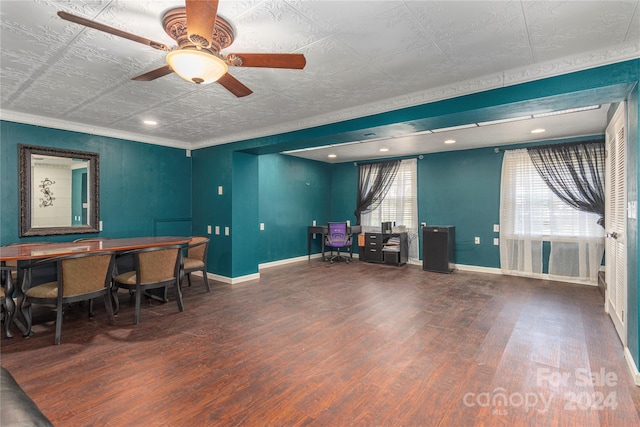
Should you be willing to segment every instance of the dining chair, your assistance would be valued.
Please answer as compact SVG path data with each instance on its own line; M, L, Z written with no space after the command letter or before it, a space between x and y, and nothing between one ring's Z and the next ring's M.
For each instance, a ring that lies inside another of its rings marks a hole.
M201 271L202 273L205 286L207 292L210 292L210 286L208 282L206 267L209 238L197 236L192 238L188 246L186 255L183 259L183 273L187 276L188 285L191 286L191 273L197 271Z
M141 299L143 292L153 289L164 288L166 293L166 289L169 285L174 288L179 311L184 311L180 285L182 270L182 245L172 245L126 251L119 254L124 256L133 255L134 259L135 270L122 273L113 278L112 291L116 307L115 313L119 312L119 303L117 292L119 288L126 289L134 293L135 301L134 324L139 324Z
M324 246L331 248L331 254L329 258L325 259L332 263L336 260L343 260L349 263L350 259L340 255L340 249L349 247L351 257L352 259L352 246L351 235L348 234L348 227L346 222L328 222L328 231L325 237ZM333 256L333 249L337 249L337 255Z
M24 266L25 276L22 287L24 297L20 308L26 322L26 336L31 335L32 317L32 303L56 305L56 329L54 343L60 345L63 314L63 305L75 302L90 300L99 296L103 297L110 325L115 325L115 319L110 297L110 288L114 258L114 253L110 251L105 251L61 256L37 260ZM32 286L33 270L52 264L56 266L58 280ZM93 313L90 308L88 317L93 317Z
M13 287L15 283L11 278L11 274L16 270L16 266L0 265L2 280L2 287L0 287L0 304L1 318L4 323L5 336L12 339L13 335L10 329L15 313L15 304L13 300Z

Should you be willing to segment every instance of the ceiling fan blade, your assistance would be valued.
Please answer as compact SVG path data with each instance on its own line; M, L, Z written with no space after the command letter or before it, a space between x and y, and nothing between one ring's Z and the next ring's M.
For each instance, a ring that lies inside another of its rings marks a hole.
M137 81L151 81L169 74L173 72L173 71L169 65L165 65L155 69L134 77L131 79Z
M242 97L252 94L252 90L247 87L229 73L225 73L217 82L220 84L237 97Z
M186 8L187 32L188 39L197 46L203 48L207 48L211 47L215 23L217 18L218 0L186 0L185 4Z
M292 69L303 69L306 64L306 59L303 54L289 54L267 53L231 53L225 56L230 65L245 67L285 68ZM240 61L237 61L238 57Z
M84 18L62 11L58 11L57 13L59 17L65 20L104 32L147 45L153 48L164 51L170 51L171 48L161 43L130 33Z

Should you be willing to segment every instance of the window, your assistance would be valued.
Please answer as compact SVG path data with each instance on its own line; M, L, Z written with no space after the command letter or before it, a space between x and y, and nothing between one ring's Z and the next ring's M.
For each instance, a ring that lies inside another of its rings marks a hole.
M409 258L418 259L418 226L417 201L417 159L409 159L401 162L395 178L387 194L381 203L378 208L368 213L363 213L361 219L361 224L365 229L365 231L380 231L381 223L389 221L394 222L399 226L405 226L408 234L409 246Z
M526 149L505 151L501 180L500 222L501 226L500 245L501 269L507 273L539 277L542 273L542 241L551 241L551 251L549 259L549 275L562 279L572 278L592 282L597 280L597 274L602 258L604 231L598 223L599 215L578 210L566 204L555 195L544 182L535 168Z

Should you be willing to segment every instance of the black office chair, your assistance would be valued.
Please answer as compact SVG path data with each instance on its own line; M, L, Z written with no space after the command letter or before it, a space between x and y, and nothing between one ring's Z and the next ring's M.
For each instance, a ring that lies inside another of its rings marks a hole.
M328 222L328 232L325 238L325 246L331 248L331 255L324 260L332 263L336 260L342 260L349 263L352 258L352 243L351 236L348 232L348 227L346 222ZM349 248L350 258L346 258L340 254L340 250L347 247ZM337 255L333 256L333 248L337 249Z

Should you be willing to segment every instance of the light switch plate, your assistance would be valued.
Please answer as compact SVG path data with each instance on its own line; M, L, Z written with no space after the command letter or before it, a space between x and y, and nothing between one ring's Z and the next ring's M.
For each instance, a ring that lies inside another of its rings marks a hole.
M260 230L263 231L265 230L265 226L264 223L260 223Z
M229 228L227 225L225 228L225 236L229 236L230 232L229 233Z
M480 244L480 237L475 237L474 239L474 243L477 245Z
M494 238L493 240L493 244L496 246L499 246L499 238Z
M212 230L211 225L208 225L207 228L207 233L210 234L211 234Z
M220 234L220 227L216 225L215 228L215 234L218 235Z
M500 227L499 224L494 224L493 226L493 230L494 232L498 232L500 231Z

